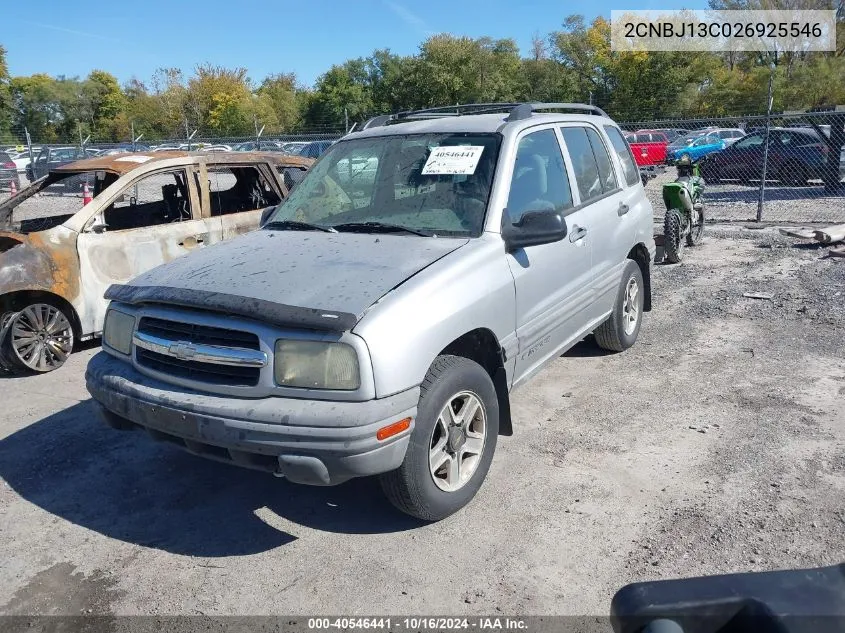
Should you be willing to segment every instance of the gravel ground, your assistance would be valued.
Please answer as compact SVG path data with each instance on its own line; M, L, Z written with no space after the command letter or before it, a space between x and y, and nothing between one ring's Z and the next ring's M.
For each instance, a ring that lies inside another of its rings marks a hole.
M827 248L794 245L773 231L708 226L705 241L680 265L654 267L655 310L647 316L637 345L623 354L604 354L588 339L559 359L513 396L515 436L501 439L488 479L473 504L441 523L422 525L391 510L372 481L355 481L329 490L295 486L268 476L201 460L135 433L114 432L100 424L83 386L83 368L96 349L78 351L61 371L43 376L0 380L4 409L0 417L0 614L310 614L606 614L613 591L634 580L833 564L842 561L845 529L845 262L825 257ZM772 300L743 298L743 292L767 293Z
M836 223L845 222L845 185L837 196L825 194L823 185L819 181L803 187L793 187L781 186L778 182L767 183L763 212L763 221L771 222L809 223L813 222ZM705 212L708 220L729 221L744 221L756 219L759 193L759 182L744 185L736 181L717 185L707 184L705 191ZM646 192L661 220L665 209L662 199L662 185L675 179L677 173L673 167L648 182Z

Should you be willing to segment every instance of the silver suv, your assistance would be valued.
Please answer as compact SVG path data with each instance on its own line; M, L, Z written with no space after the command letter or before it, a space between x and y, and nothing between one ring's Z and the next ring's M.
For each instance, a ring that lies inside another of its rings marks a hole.
M592 332L602 348L618 352L634 344L650 300L650 264L655 254L651 210L630 151L617 125L597 107L573 104L500 104L442 108L378 118L330 147L283 203L265 218L262 229L176 260L106 292L111 302L104 328L104 350L91 360L86 374L88 390L103 406L106 421L120 429L145 427L154 438L171 441L198 455L271 472L295 482L331 486L359 476L379 475L385 495L401 510L428 521L444 518L473 499L487 473L500 435L513 434L508 393Z

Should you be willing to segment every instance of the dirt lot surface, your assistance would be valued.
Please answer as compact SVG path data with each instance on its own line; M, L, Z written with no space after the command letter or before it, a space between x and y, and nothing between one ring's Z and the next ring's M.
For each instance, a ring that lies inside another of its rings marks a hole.
M39 377L0 379L3 411L0 415L0 612L10 614L144 613L149 614L490 614L606 614L613 591L631 580L833 564L845 558L845 262L826 258L825 247L797 247L774 231L708 227L705 242L682 265L654 267L655 310L648 315L636 347L619 355L602 354L588 339L514 394L515 436L501 439L488 480L471 506L439 524L421 525L394 512L369 480L329 489L299 487L265 475L201 460L138 433L119 433L100 424L83 385L83 369L95 348L79 351L62 371ZM769 294L772 300L743 298L744 291Z

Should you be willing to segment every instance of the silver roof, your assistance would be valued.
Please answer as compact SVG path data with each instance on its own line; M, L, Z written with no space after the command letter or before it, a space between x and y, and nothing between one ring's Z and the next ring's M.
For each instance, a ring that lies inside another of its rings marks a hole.
M380 136L389 136L411 134L442 133L493 133L507 128L514 131L546 123L589 121L598 126L615 123L610 119L596 115L549 113L536 113L528 118L507 122L508 112L503 113L449 116L428 119L410 120L406 122L374 127L347 135L343 139L351 139Z

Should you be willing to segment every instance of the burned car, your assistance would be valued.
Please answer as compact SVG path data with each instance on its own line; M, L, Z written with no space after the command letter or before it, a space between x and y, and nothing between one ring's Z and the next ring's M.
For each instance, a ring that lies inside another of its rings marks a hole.
M48 372L63 365L76 341L84 341L101 335L107 302L102 298L106 289L189 252L258 228L262 213L278 204L314 161L276 153L231 153L191 154L184 152L160 152L153 154L125 154L86 159L59 166L12 198L0 203L0 367L8 371ZM79 189L67 196L67 181L79 183Z

